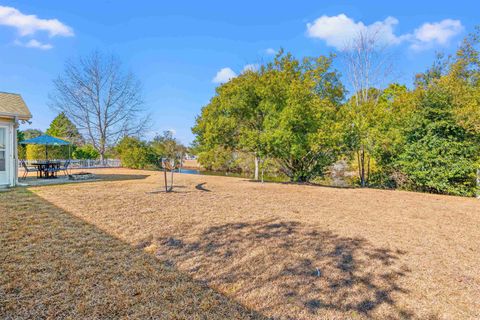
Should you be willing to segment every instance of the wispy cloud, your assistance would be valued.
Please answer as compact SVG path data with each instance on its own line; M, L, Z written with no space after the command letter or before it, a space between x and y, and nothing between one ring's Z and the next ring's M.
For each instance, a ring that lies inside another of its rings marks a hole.
M212 82L217 83L223 83L227 82L233 78L234 78L238 75L231 69L232 68L226 67L219 70L213 79Z
M429 23L425 23L411 33L397 35L394 28L399 24L399 20L393 17L388 17L381 21L377 21L368 25L361 21L356 21L344 14L340 14L336 16L322 16L310 23L307 23L307 36L323 40L326 44L339 50L343 50L361 33L375 33L378 41L385 45L397 45L405 42L409 43L411 48L414 49L429 47L439 44L444 45L448 44L451 39L463 31L464 28L459 20L446 19L439 22Z
M259 65L257 64L248 64L244 66L242 70L242 73L249 71L253 71L254 72L258 71L259 67Z
M273 55L277 54L277 50L276 50L272 48L268 48L264 50L265 54L269 55Z
M59 36L73 36L74 34L73 29L56 19L43 19L39 18L35 15L28 15L21 12L16 8L4 6L0 6L0 25L16 28L20 36L25 36L32 35L40 31L47 32L50 37Z
M451 39L460 33L465 29L459 20L446 19L439 22L433 23L425 23L415 30L413 34L414 38L411 48L417 50L427 49L431 47L436 44L445 45L449 43Z
M53 48L54 47L50 44L46 44L39 41L35 39L32 39L26 42L22 42L18 40L14 41L15 45L21 46L29 48L34 48L44 50L49 50Z

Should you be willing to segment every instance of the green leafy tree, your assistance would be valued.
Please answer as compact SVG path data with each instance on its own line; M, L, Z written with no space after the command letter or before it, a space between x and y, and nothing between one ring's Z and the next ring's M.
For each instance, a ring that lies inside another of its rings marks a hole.
M200 162L214 159L210 154L212 150L227 150L233 153L251 153L255 160L255 178L258 178L259 162L268 157L275 158L292 181L307 181L323 173L336 157L338 141L337 126L335 122L336 109L343 96L343 88L335 71L331 69L331 57L307 58L300 62L291 55L280 52L273 62L261 68L259 72L247 72L217 88L216 95L203 110L192 131L196 134L196 147L199 152ZM207 168L209 164L201 163Z
M70 142L76 145L82 145L84 142L83 136L79 132L79 131L73 122L66 116L64 112L60 112L51 122L49 127L46 131L47 134Z
M480 26L476 31L465 38L458 50L449 69L449 72L438 81L450 91L453 98L453 103L455 107L455 115L458 122L461 126L471 133L480 137L480 53L478 48L480 43Z
M396 157L403 149L405 138L403 131L415 107L413 100L413 96L404 85L394 83L382 90L370 88L368 96L370 101L357 102L357 97L353 96L341 108L340 113L345 135L345 148L353 153L352 155L356 162L361 186L372 185L371 178L375 179L372 184L383 187L385 183L391 186L389 175L394 171L394 165Z
M35 138L43 134L43 133L41 130L37 129L28 129L20 132L24 133L23 134L24 140L26 140L30 139Z
M266 157L264 138L264 120L270 110L267 105L262 104L261 87L261 73L253 71L248 71L217 88L216 95L207 106L202 109L202 113L192 130L197 136L196 142L201 152L205 153L199 160L204 162L215 159L209 156L210 150L229 150L240 153L249 153L253 155L255 167L254 172L254 177L257 181L259 177L259 164L262 158ZM218 160L214 166L218 167ZM209 166L208 162L202 164ZM226 167L231 167L226 163Z
M33 160L44 159L45 157L45 148L44 146L34 145L22 145L22 147L18 150L22 149L25 151L21 151L23 156L23 152L24 154L23 158L29 160ZM22 130L24 140L35 138L43 134L42 130L36 129L28 129L23 131Z
M17 141L20 142L25 140L25 133L22 131L18 129L17 130Z
M142 141L137 138L127 136L122 139L115 148L117 153L121 160L123 167L138 169L150 168L154 166L156 162L156 155L154 151L146 142Z
M415 109L412 93L407 90L406 86L393 83L383 90L371 90L370 97L374 98L376 102L351 105L351 101L343 108L341 113L345 122L347 149L356 151L354 155L358 164L358 177L364 176L364 184L382 187L394 187L396 182L394 178L396 173L395 162L405 145L405 137L404 130Z
M17 129L17 140L18 146L17 144L18 155L18 159L25 159L26 157L26 148L24 145L20 144L20 142L25 140L25 136L23 131Z
M454 112L455 118L460 126L473 136L477 144L480 140L480 53L479 49L480 43L480 27L477 27L474 32L468 35L464 40L457 51L450 66L448 73L439 80L440 84L448 89L453 98ZM480 196L480 162L477 166L477 196Z
M346 146L353 152L353 156L357 162L358 174L361 187L367 186L369 183L372 155L376 146L377 139L380 135L380 126L385 115L383 107L376 102L380 94L379 90L371 89L370 95L371 101L364 101L358 104L356 96L349 100L341 109L341 115L344 123L346 142Z
M301 62L289 54L279 54L273 63L269 64L265 74L266 90L265 104L269 105L273 110L265 120L265 138L268 152L278 160L285 174L293 181L305 182L324 174L326 168L332 164L337 158L341 136L336 118L338 108L343 97L343 88L336 72L331 66L332 61L331 57L305 58Z
M234 151L227 149L222 146L218 145L210 149L200 152L198 156L198 160L206 170L210 171L214 171L229 172L236 171L237 167L235 162Z
M369 182L374 151L377 147L380 130L379 126L387 115L384 111L384 106L379 103L383 88L387 86L388 78L392 73L392 61L377 31L373 29L361 30L342 53L347 72L346 73L352 95L348 102L342 107L347 135L347 145L356 161L360 183L362 187L368 186Z
M187 152L187 148L183 145L176 139L174 137L172 131L166 131L161 135L156 135L150 143L150 146L157 156L159 158L165 158L174 159L180 162L184 156Z
M25 148L25 158L28 160L40 160L45 159L46 155L45 150L45 146L39 145L26 145Z
M475 193L476 184L475 179L480 149L473 136L458 124L455 118L453 98L449 90L437 84L429 86L426 91L420 93L418 104L418 110L412 118L410 127L406 130L406 144L405 149L399 157L398 164L399 169L408 177L411 187L416 190L438 193L469 196Z
M72 156L75 159L98 159L100 155L98 151L90 144L85 144L85 145L78 147L73 151Z
M69 120L65 113L61 112L54 118L50 124L49 128L46 130L46 134L65 140L72 144L69 146L49 146L49 157L57 159L66 159L71 158L71 152L75 150L76 146L82 145L84 141L76 126Z
M415 79L415 88L421 88L425 89L431 84L438 80L447 73L450 66L451 59L450 55L446 57L443 53L437 53L433 64L424 72L416 74Z

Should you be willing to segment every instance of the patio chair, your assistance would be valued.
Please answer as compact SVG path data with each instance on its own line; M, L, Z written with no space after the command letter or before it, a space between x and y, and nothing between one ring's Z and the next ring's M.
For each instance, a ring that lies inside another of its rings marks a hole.
M63 171L65 176L68 176L69 174L69 172L68 172L71 161L72 160L67 160L63 165L58 168L59 171Z
M36 172L36 175L38 179L39 172L38 168L34 167L27 166L27 165L24 160L20 160L21 166L23 167L24 171L22 178L24 180L25 180L28 174L28 173L32 172Z
M57 176L57 172L58 172L63 170L59 163L58 166L56 165L51 166L47 167L45 171L50 179Z

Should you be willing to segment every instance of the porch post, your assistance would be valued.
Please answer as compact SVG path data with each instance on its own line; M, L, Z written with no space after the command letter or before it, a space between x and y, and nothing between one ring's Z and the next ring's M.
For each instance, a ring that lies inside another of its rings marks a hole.
M13 144L12 149L13 155L12 153L13 163L13 177L12 182L13 180L13 186L16 186L18 183L18 141L17 130L19 126L19 120L17 116L14 117L13 132L12 131L13 139Z

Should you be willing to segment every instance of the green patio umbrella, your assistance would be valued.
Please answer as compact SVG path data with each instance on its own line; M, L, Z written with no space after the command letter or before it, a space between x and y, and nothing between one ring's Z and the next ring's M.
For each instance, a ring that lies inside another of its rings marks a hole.
M42 135L35 138L30 139L22 141L19 143L25 145L29 144L34 145L45 145L45 150L46 160L48 160L48 146L53 146L68 145L71 143L70 142L60 139L47 135Z

